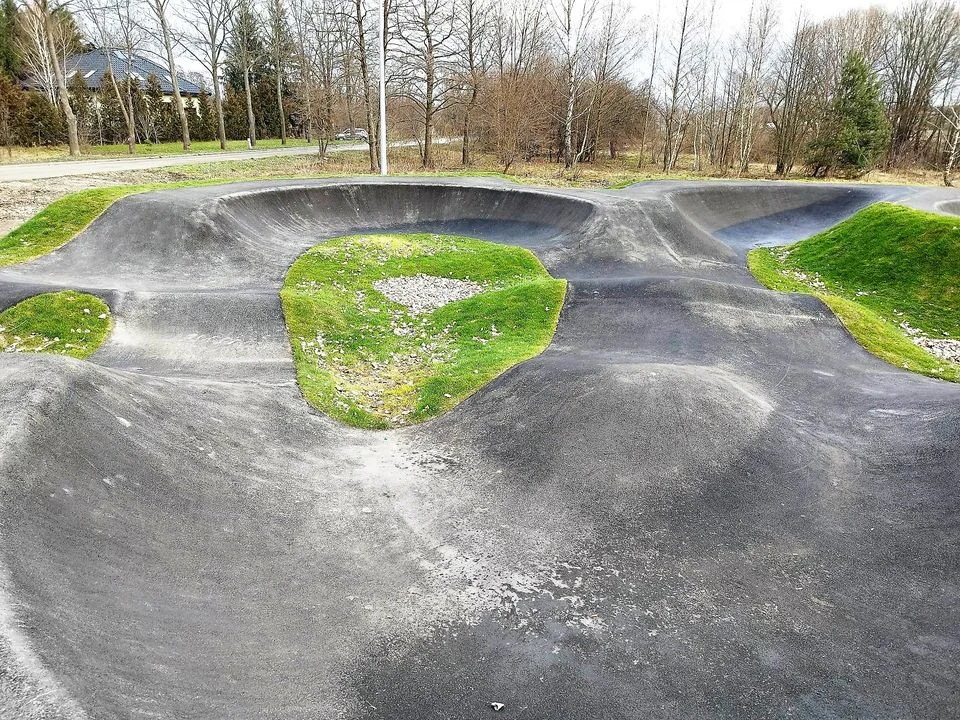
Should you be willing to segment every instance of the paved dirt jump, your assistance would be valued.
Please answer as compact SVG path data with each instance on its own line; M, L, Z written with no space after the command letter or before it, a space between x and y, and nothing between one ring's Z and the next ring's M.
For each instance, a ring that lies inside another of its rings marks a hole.
M0 356L0 550L0 707L7 718L421 719L856 718L956 718L960 692L960 386L904 372L864 352L819 300L760 289L743 265L751 243L798 240L881 198L941 207L951 197L899 188L769 183L655 183L619 192L539 191L490 180L366 181L247 184L150 193L120 200L76 240L49 256L0 272L0 308L39 291L69 287L96 293L111 305L116 328L90 361L19 355ZM305 249L325 238L369 230L442 231L528 246L570 287L554 342L543 355L514 368L444 417L400 431L372 432L345 427L309 409L299 393L277 293L287 268Z

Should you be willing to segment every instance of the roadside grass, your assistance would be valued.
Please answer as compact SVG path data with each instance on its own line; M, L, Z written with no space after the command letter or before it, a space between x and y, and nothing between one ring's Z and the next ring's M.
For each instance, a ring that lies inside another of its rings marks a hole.
M748 254L748 265L757 279L770 289L816 295L833 310L847 329L867 350L893 364L932 377L960 382L960 363L944 360L914 343L910 336L942 340L960 340L960 219L918 211L887 203L880 203L867 208L823 233L786 247L755 249Z
M99 298L88 294L70 290L46 293L30 297L0 313L0 352L59 354L81 359L90 355L101 345L110 331L111 319L108 306Z
M388 428L421 422L448 411L509 368L542 352L553 338L566 290L566 282L552 278L532 253L525 249L456 236L414 234L350 236L315 245L292 264L283 284L281 299L302 394L313 407L335 418L361 428ZM479 295L450 303L430 312L414 315L403 305L390 301L372 286L379 279L422 275L473 281L484 289Z
M221 152L219 140L205 141L192 140L190 150L184 152L181 141L155 143L141 142L135 146L135 153L131 155L127 143L82 146L80 158L71 158L65 145L33 147L11 147L0 150L0 164L9 163L46 162L66 160L80 160L92 158L115 157L162 156ZM258 139L255 149L270 149L284 147L279 138ZM237 151L249 149L247 140L227 140L226 151ZM287 138L286 147L300 147L313 144L299 138ZM343 144L347 141L331 141L331 145Z
M210 153L221 152L219 140L205 141L199 141L193 140L189 151L184 151L181 142L145 143L140 143L135 146L136 156L179 155L197 153ZM86 156L130 157L129 149L126 144L114 144L112 145L94 145L84 149ZM257 141L255 150L264 149L271 149L283 147L279 139L265 139ZM248 149L248 142L244 140L228 140L226 151L239 151ZM312 144L298 138L289 138L285 147L300 147Z

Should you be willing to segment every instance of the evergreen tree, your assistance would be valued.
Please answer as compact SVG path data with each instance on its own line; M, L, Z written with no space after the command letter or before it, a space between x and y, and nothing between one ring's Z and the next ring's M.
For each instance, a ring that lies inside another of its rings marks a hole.
M59 107L50 102L45 93L31 92L25 93L26 103L21 143L26 146L39 145L51 145L60 144L66 142L67 132L65 118Z
M216 112L211 98L204 87L196 100L198 108L191 107L188 116L190 123L190 131L191 137L200 140L212 140L216 138Z
M108 68L101 79L100 90L97 95L98 129L101 142L107 144L119 143L126 141L126 127L122 109L113 88L110 69Z
M179 119L175 117L175 110L164 94L160 80L156 75L150 74L147 79L145 90L145 101L149 115L149 129L147 141L157 143L175 140L180 137Z
M77 117L78 131L82 142L89 143L96 125L96 113L91 92L87 85L83 76L79 73L75 73L71 76L68 86L72 106Z
M17 45L17 17L18 11L14 0L1 0L0 5L0 72L12 79L16 78L20 68L20 60Z
M809 146L807 161L816 176L824 176L832 171L845 175L861 175L873 168L886 150L890 135L889 127L880 98L880 85L862 56L853 51L845 59L838 84L819 135Z
M0 74L0 144L7 148L8 155L12 155L11 146L20 143L24 132L24 127L26 104L23 93L11 79L4 74Z
M235 140L245 139L248 133L245 97L242 89L238 92L228 85L226 89L223 106L225 129L228 139Z

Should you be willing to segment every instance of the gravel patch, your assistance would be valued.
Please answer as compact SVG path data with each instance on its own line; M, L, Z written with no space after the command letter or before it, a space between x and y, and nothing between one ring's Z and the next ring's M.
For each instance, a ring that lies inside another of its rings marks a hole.
M385 279L374 282L373 287L391 301L405 306L413 316L433 311L449 303L469 298L483 292L483 287L476 282L418 274L414 276L404 276Z
M960 340L948 338L932 338L924 334L918 329L911 326L904 321L899 324L913 343L941 359L953 362L960 362Z

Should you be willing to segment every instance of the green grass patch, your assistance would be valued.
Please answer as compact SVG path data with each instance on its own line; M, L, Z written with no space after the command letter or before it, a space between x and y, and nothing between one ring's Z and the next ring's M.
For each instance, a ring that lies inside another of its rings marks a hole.
M0 268L33 259L49 253L63 246L75 237L117 200L130 195L154 190L182 188L214 184L225 182L224 178L211 178L152 184L111 186L80 191L56 200L27 221L0 239Z
M26 261L48 253L64 245L81 231L117 199L138 191L137 186L115 186L77 192L53 202L32 218L0 239L0 267Z
M135 146L136 155L146 156L159 155L179 155L195 153L221 152L219 140L203 141L192 140L190 150L184 151L181 141L157 143L140 143ZM94 155L117 157L130 156L128 144L94 145L84 149L84 154L89 157ZM300 138L288 138L286 145L282 145L279 138L258 139L254 150L269 149L284 147L301 147L309 144ZM240 151L249 149L247 139L241 140L228 140L226 144L226 151Z
M103 343L111 327L111 319L108 306L101 299L89 294L68 290L59 292L47 293L30 297L0 313L0 352L41 353L64 355L81 359L90 355Z
M918 211L887 203L878 203L824 232L787 247L755 249L748 254L748 266L760 282L771 289L815 295L829 305L852 335L870 352L900 367L934 377L960 382L960 364L939 358L910 339L921 336L936 341L960 339L960 219Z
M456 236L416 234L350 236L329 241L311 248L291 266L280 294L301 390L310 405L344 422L363 428L387 428L421 422L449 410L507 369L544 351L553 337L566 290L566 282L552 278L529 250ZM380 293L373 284L382 279L421 275L476 282L483 292L418 315Z

